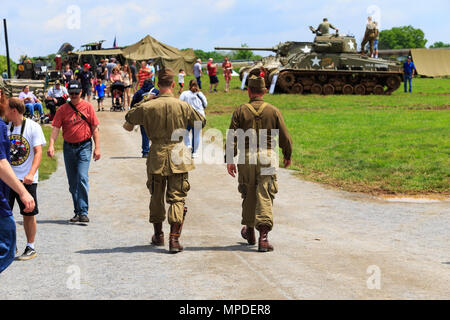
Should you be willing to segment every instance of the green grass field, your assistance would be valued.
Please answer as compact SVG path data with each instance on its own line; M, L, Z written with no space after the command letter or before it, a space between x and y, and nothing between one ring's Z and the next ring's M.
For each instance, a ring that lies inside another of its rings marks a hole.
M42 126L45 137L47 144L43 148L43 154L41 162L39 169L39 177L40 181L48 179L53 172L57 170L57 161L55 157L52 159L47 156L48 145L52 128L51 126ZM55 147L55 153L62 150L62 142L63 140L61 135L56 142Z
M415 78L413 82L413 94L405 94L402 87L390 96L344 96L290 95L284 94L266 95L264 100L280 108L294 142L293 163L292 168L298 171L299 176L310 181L316 181L351 191L365 192L377 194L450 194L450 79L423 79ZM209 105L207 111L208 128L217 128L224 133L229 125L232 113L236 106L248 102L247 91L241 91L238 77L233 77L230 93L224 93L224 79L220 76L219 93L208 93L209 81L208 76L202 76L203 91L207 96ZM187 77L186 84L192 77Z

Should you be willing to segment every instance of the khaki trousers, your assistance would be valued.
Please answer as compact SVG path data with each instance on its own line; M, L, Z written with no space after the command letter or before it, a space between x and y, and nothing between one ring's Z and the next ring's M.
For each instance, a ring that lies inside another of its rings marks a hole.
M278 190L277 175L261 175L261 165L242 164L244 165L238 165L238 178L239 184L238 189L241 194L243 200L242 205L242 225L246 225L250 227L255 227L257 228L262 225L268 226L271 230L273 226L273 201Z
M188 173L181 173L167 176L149 174L148 179L147 186L151 194L150 207L149 205L150 215L149 219L150 223L163 223L166 217L165 204L164 197L166 197L166 202L170 205L167 213L169 225L174 223L181 224L183 221L183 217L185 202L190 186L188 180Z
M374 48L375 34L371 34L373 33L366 35L365 36L361 44L361 50L364 54L365 52L365 47L368 42L369 44L370 56L373 54L374 50Z

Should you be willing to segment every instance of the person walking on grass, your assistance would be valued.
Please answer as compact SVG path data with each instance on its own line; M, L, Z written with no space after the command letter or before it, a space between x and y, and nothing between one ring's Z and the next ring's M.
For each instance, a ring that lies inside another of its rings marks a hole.
M217 88L219 81L217 77L217 64L213 64L213 58L209 58L207 66L208 76L209 74L210 82L209 93L211 93L213 89L215 93L216 91L217 93ZM213 88L214 86L214 90Z
M89 222L88 214L89 206L88 194L89 192L89 178L88 173L93 148L92 143L92 137L95 145L93 153L93 157L96 162L101 157L99 132L98 128L99 122L94 109L90 103L81 98L82 85L77 81L70 81L68 89L71 101L65 104L58 109L52 124L53 128L52 130L47 153L49 157L54 157L55 152L54 145L58 137L61 127L64 140L63 151L65 167L69 185L69 190L72 196L74 207L74 216L69 222Z
M222 67L224 72L225 82L225 92L228 92L229 90L231 78L232 70L232 64L229 60L227 56L226 58L225 56L224 61L222 64Z
M44 134L40 125L33 121L28 120L24 117L25 109L25 104L19 99L10 97L8 105L5 110L5 117L9 123L7 125L11 149L11 163L13 170L17 177L34 199L35 207L32 212L25 212L25 205L21 200L19 195L12 189L9 197L9 205L12 211L16 199L20 209L20 214L23 216L24 226L27 242L24 252L18 259L21 260L30 260L37 256L35 248L35 239L37 227L36 216L39 212L37 198L37 190L39 175L38 169L40 165L42 157L42 149L46 142Z
M404 63L404 92L407 93L407 85L409 82L409 93L413 92L412 91L412 78L414 77L415 73L415 66L413 62L412 61L412 57L410 56L409 55L407 59Z
M178 75L178 79L179 89L178 94L181 94L183 90L184 86L185 78L186 75L184 70L182 69L180 69Z
M201 59L197 59L197 61L194 65L193 71L194 73L195 78L196 78L199 89L202 89L201 83L202 85L201 78L203 72L202 69L202 63Z
M29 213L33 211L35 206L34 200L25 187L17 178L10 164L10 143L7 131L7 127L4 121L0 121L0 273L10 266L15 257L16 251L16 227L12 212L9 203L9 194L11 190L18 194L21 201L24 205L24 212ZM0 90L0 117L3 117L8 104L8 100L2 90Z

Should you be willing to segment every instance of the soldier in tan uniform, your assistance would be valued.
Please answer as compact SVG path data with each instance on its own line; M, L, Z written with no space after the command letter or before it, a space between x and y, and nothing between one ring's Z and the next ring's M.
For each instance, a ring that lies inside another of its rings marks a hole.
M150 151L147 160L147 173L148 177L147 186L151 193L150 210L150 216L149 221L154 225L154 235L152 239L152 244L158 246L164 246L164 234L162 230L162 224L166 216L164 199L166 195L166 201L169 205L168 214L168 221L170 225L169 250L174 254L183 250L179 240L184 220L185 208L185 200L190 187L188 180L188 172L194 169L190 154L183 142L183 133L176 133L176 141L172 141L172 135L178 129L185 129L189 126L194 127L194 121L202 121L202 128L206 123L206 119L188 104L174 97L173 90L175 85L173 70L165 69L160 72L158 78L158 85L161 93L154 99L144 101L128 112L125 117L127 125L143 125L151 143Z
M376 39L378 34L377 33L377 27L375 23L373 22L371 17L368 17L368 23L367 23L365 32L363 40L361 44L361 54L365 56L365 47L367 43L369 43L370 51L370 55L368 56L372 57L374 52L374 42Z
M264 132L269 135L274 129L279 131L279 145L283 152L285 169L291 165L292 141L280 112L276 107L264 102L263 97L267 90L263 78L253 76L248 83L248 92L250 99L250 103L239 106L233 114L227 138L227 149L226 159L228 173L234 178L236 173L236 166L233 158L237 153L238 148L240 154L237 168L239 185L238 189L242 196L242 226L241 235L249 244L254 245L256 241L254 228L258 230L260 234L259 238L258 251L263 252L272 251L273 247L268 240L268 232L272 230L273 224L273 215L272 210L273 200L278 190L276 171L278 155L274 141L267 137L266 141L262 144ZM246 139L244 145L239 146L239 129L247 134L253 131L256 136L257 146L252 146L252 138ZM263 161L264 155L268 155L264 159L275 159L275 162Z

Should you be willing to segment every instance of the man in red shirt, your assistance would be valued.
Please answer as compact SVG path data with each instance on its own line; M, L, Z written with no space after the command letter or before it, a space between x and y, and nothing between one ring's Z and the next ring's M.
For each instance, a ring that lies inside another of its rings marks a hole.
M146 61L142 61L141 63L141 67L138 73L139 88L142 88L144 82L146 78L151 78L151 69L149 68L147 68L147 63Z
M72 195L75 216L69 221L74 222L89 222L88 216L89 202L88 203L89 179L88 174L92 149L92 137L95 144L95 148L93 152L93 157L95 161L99 160L101 156L100 147L100 141L98 127L99 123L93 106L88 102L81 98L82 85L77 81L71 81L68 86L68 91L71 101L61 106L56 113L52 123L53 127L49 143L48 153L49 158L54 156L54 144L61 128L64 141L63 150L65 166L69 184L69 190Z
M210 86L209 91L211 94L212 88L214 85L214 92L217 92L217 88L219 81L217 77L217 64L213 64L213 58L209 58L208 62L207 67L208 74L210 78Z

